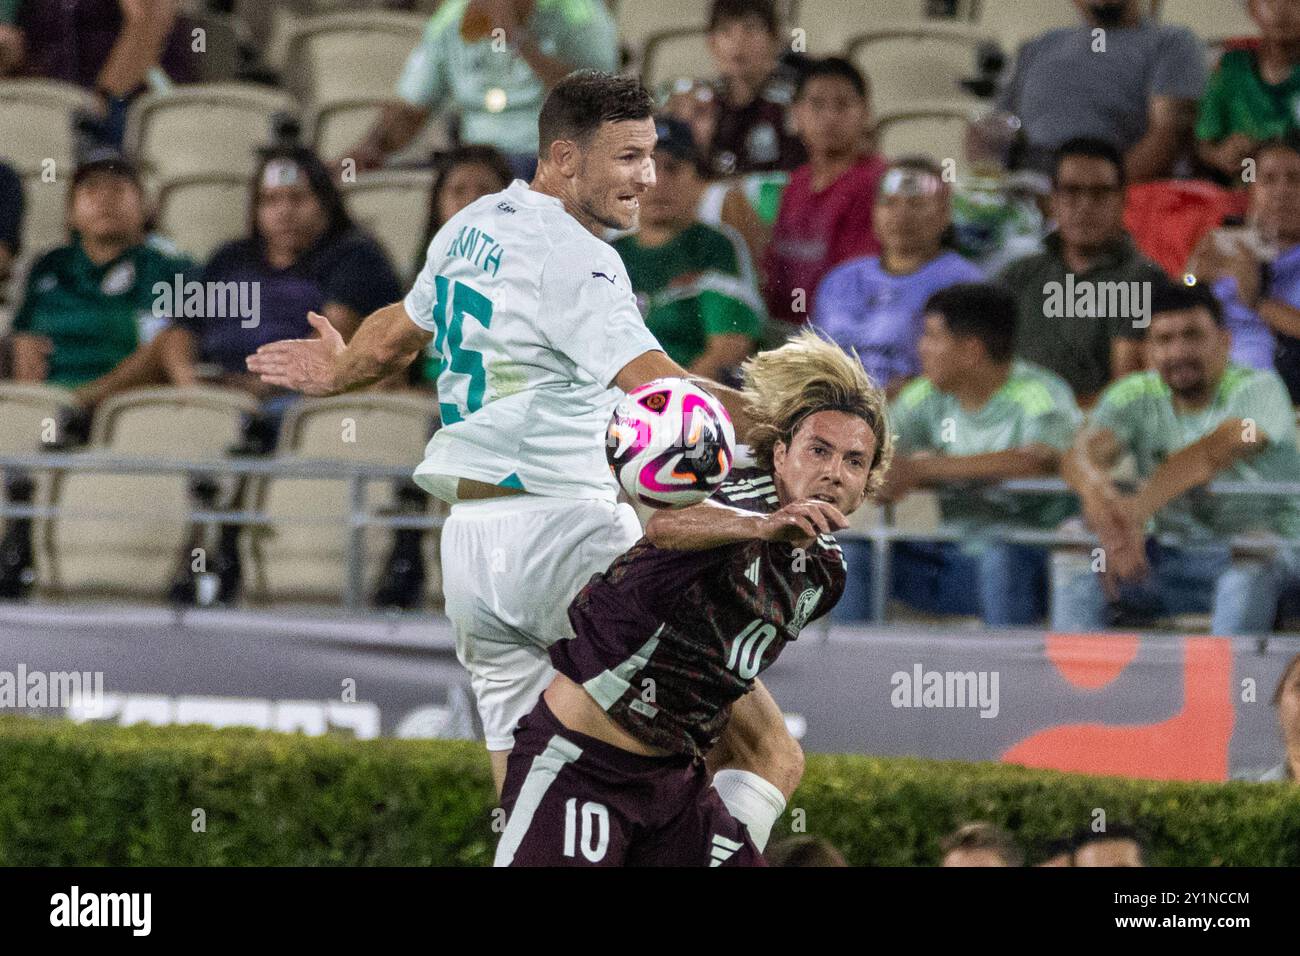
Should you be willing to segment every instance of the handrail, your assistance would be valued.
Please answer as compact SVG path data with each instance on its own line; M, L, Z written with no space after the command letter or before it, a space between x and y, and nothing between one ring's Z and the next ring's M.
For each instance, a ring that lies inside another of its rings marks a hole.
M185 459L170 459L115 455L90 450L21 455L0 455L0 470L17 469L33 472L204 475L208 477L242 475L287 479L309 478L343 480L349 483L349 511L344 524L348 532L345 607L359 608L364 581L364 532L369 527L426 530L442 528L446 515L379 514L368 510L365 499L365 483L376 480L410 480L413 468L333 459L313 459L293 457ZM843 540L866 540L873 545L873 617L878 624L885 621L890 559L889 544L895 541L957 541L970 539L970 531L946 525L922 532L894 526L892 505L881 508L872 527L837 532ZM225 511L192 506L184 512L183 521L213 525L267 526L275 523L310 526L339 524L335 518L306 516L273 519L265 512L247 509ZM1067 531L1008 526L990 529L990 539L1049 547L1096 546L1099 539L1087 530ZM105 520L139 518L141 513L62 508L58 505L17 504L0 498L0 518L41 519L75 518ZM1300 482L1253 483L1223 480L1204 487L1213 495L1300 498ZM968 485L1018 494L1072 494L1070 487L1057 477ZM1280 544L1300 545L1300 539L1242 535L1225 542L1235 550L1254 550ZM1177 535L1161 534L1156 540L1171 545L1190 543Z

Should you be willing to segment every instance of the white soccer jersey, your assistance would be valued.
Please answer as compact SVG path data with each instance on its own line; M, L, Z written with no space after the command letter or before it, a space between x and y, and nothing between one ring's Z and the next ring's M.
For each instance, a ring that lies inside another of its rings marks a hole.
M433 350L442 359L436 384L443 425L430 441L414 480L435 496L446 497L445 485L431 476L464 477L546 496L615 500L618 488L605 459L605 429L621 393L610 384L629 360L661 347L645 326L620 257L614 249L582 227L556 198L534 191L517 179L505 191L481 198L450 219L432 239L423 268L404 304L413 322L434 334Z

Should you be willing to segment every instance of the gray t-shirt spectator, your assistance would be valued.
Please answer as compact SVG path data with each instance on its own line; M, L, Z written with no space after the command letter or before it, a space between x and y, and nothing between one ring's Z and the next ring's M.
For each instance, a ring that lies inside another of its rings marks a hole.
M1049 172L1054 149L1070 138L1087 136L1106 140L1127 153L1147 132L1150 99L1161 96L1195 101L1200 99L1208 80L1203 44L1188 28L1145 21L1135 27L1100 31L1086 25L1052 30L1022 45L1010 81L999 96L998 107L1020 117L1028 146L1022 165Z

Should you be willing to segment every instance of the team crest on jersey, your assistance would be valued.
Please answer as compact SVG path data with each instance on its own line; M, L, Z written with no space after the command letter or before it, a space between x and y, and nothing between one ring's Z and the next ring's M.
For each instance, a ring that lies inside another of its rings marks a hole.
M823 592L823 586L805 590L799 597L789 626L797 632L802 629L815 611Z

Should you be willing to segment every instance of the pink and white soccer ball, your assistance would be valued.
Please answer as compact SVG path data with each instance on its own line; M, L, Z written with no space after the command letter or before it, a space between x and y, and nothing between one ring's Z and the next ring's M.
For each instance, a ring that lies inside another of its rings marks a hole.
M736 441L733 424L724 406L712 395L682 378L664 378L649 382L627 394L616 408L606 431L606 454L611 470L628 497L654 508L680 508L699 503L710 496L724 483L734 460Z

